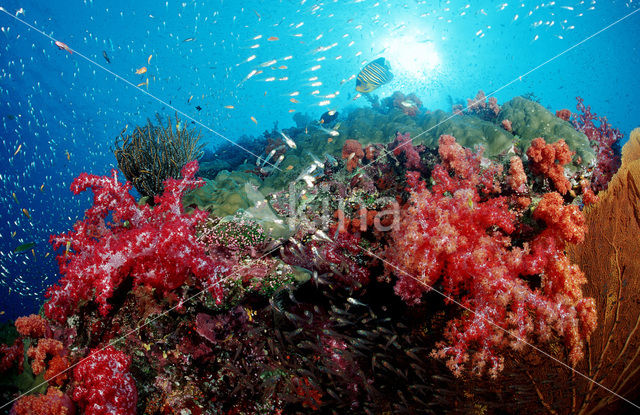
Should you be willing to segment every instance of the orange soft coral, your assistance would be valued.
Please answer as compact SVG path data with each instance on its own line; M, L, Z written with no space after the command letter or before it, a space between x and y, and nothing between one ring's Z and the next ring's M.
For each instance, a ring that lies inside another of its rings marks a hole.
M571 188L571 184L564 174L564 165L570 163L574 153L569 148L563 139L561 139L554 143L546 143L544 138L539 137L534 139L526 153L530 160L535 173L541 174L550 179L560 194L566 194Z
M527 177L524 171L522 160L518 156L513 156L510 160L509 174L507 178L507 183L514 191L519 193L523 193L527 190L526 185L527 181Z
M11 413L17 415L75 415L75 408L70 398L58 389L50 386L47 391L46 395L27 395L19 399L12 408Z
M33 359L31 365L33 373L37 375L46 370L46 362L47 356L62 356L64 352L64 346L60 341L53 339L40 339L35 347L33 346L29 348L27 354L29 358ZM50 373L50 376L55 375ZM64 378L66 375L62 375Z
M49 326L46 320L40 316L35 314L31 315L17 318L15 322L15 326L19 334L25 337L37 338L48 337L52 334Z

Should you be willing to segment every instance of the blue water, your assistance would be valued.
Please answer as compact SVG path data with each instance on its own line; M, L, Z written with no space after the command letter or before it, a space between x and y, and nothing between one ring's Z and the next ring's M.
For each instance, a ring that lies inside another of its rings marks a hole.
M382 98L397 90L417 93L427 109L450 109L451 100L471 98L480 89L504 102L517 95L532 93L549 109L575 109L575 96L582 96L592 109L626 134L639 124L640 13L638 1L507 1L291 1L62 1L58 2L1 0L0 20L0 148L0 322L39 310L45 289L58 278L56 262L48 242L49 234L67 231L89 205L90 195L73 196L68 189L72 179L83 171L105 175L116 163L110 149L119 131L154 118L155 112L172 116L178 111L201 123L203 138L211 150L244 134L257 136L278 122L280 128L294 125L291 109L317 118L328 109L345 110L370 104L362 97L356 99L354 76L365 63L384 55L395 73L394 81L375 91ZM35 251L16 254L12 250L24 242L36 242ZM50 37L65 43L76 53L58 49ZM148 71L139 75L134 72L144 66Z

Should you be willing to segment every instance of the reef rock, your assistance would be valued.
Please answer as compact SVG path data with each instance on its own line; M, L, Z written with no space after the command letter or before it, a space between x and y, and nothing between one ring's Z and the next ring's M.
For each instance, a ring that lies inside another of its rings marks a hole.
M516 97L502 105L498 120L499 124L503 120L508 119L511 123L513 134L519 136L518 145L524 153L530 145L532 140L538 137L544 138L547 143L553 143L563 138L572 151L576 152L577 156L581 157L583 164L592 164L595 159L595 154L586 135L578 131L568 122L558 117L536 102L520 97Z

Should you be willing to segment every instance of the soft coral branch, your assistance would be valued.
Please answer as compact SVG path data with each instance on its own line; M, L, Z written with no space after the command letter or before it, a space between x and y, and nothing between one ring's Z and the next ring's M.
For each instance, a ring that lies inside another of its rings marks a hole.
M466 308L461 316L450 321L445 331L445 340L438 343L434 355L446 360L451 370L458 375L468 366L477 374L487 372L494 376L503 368L503 349L508 346L519 350L525 342L548 341L553 333L563 338L570 349L571 362L575 363L582 355L582 341L595 329L595 312L592 299L583 299L580 287L585 278L577 266L570 264L563 251L565 241L577 242L585 235L584 221L579 210L563 205L561 196L556 193L544 198L536 217L548 226L532 243L531 249L526 242L523 247L512 246L510 235L516 228L516 215L508 209L508 200L502 196L482 194L478 190L497 190L492 184L500 169L490 165L481 168L479 156L459 146L451 136L441 136L440 153L443 163L434 169L435 186L430 190L413 175L408 178L411 192L410 205L402 214L400 226L392 232L392 242L387 251L388 270L398 275L395 292L410 304L418 303L424 293L438 283L447 298ZM537 275L542 279L542 287L536 288L530 285L527 277Z
M199 165L194 161L186 164L182 171L183 179L166 179L164 193L156 198L154 208L138 205L129 192L132 186L128 183L119 184L115 170L112 177L102 177L83 173L72 182L71 190L76 194L91 188L94 193L94 204L85 214L85 219L76 223L72 231L50 237L55 249L65 247L65 252L57 257L63 278L48 290L45 312L49 318L62 322L74 312L81 300L96 300L102 315L106 315L111 307L108 303L114 291L127 276L132 276L135 285L148 285L164 293L174 290L185 282L190 274L209 287L214 294L219 295L219 288L214 283L220 270L219 264L212 258L206 255L203 245L196 240L196 226L207 217L207 212L196 210L191 214L184 214L181 198L186 191L199 187L204 183L193 178ZM106 222L110 213L114 222Z

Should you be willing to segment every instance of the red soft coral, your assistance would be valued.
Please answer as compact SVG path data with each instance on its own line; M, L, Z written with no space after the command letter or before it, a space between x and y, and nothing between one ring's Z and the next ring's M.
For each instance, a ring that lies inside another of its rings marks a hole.
M77 385L73 392L72 398L82 409L86 415L104 415L116 413L123 415L136 414L137 392L135 382L129 371L131 358L124 353L116 350L111 345L102 350L93 350L90 355L80 362L74 370L74 379Z
M11 346L4 344L0 344L0 373L4 372L8 370L15 365L18 369L19 373L22 373L23 369L24 357L24 348L22 340L18 337Z
M451 370L458 376L466 366L478 374L488 371L494 377L503 367L503 349L508 346L519 350L525 342L548 341L553 333L562 337L571 350L571 362L575 363L582 355L582 340L594 330L596 317L593 299L582 299L580 285L585 281L578 267L570 264L563 252L565 240L577 240L584 227L573 208L561 208L559 217L551 216L546 230L534 241L532 249L513 247L509 236L515 229L515 215L508 210L507 198L481 194L477 191L491 182L485 175L487 171L497 174L500 170L489 166L482 171L477 156L457 146L451 135L440 139L440 153L444 163L433 169L436 182L431 191L414 174L407 178L411 192L410 205L402 214L399 227L392 232L392 241L386 253L387 270L397 275L395 290L408 304L420 302L422 294L438 283L442 292L469 312L449 322L445 331L445 340L438 343L433 355L445 359ZM523 276L539 275L543 285L541 289L532 288ZM542 220L544 208L551 215L553 204L545 202L539 216Z
M131 187L130 183L120 184L114 169L112 177L101 177L83 173L72 182L71 190L76 194L88 189L94 190L94 205L86 211L84 220L76 223L73 231L50 237L55 248L66 247L65 252L57 258L62 276L58 284L48 288L45 309L47 317L62 322L73 313L81 300L96 300L102 315L106 315L110 308L108 301L114 291L127 276L131 276L135 285L150 285L165 294L182 285L190 274L209 288L216 297L220 298L220 288L216 282L221 266L206 254L204 247L196 238L196 226L207 217L207 213L196 209L191 215L184 213L181 199L184 193L202 185L204 181L193 179L199 165L194 161L184 166L181 179L166 179L164 193L154 199L156 204L153 208L139 205L129 193ZM106 222L108 213L112 214L113 223Z
M534 139L526 153L530 160L535 173L540 174L550 179L558 192L564 195L571 189L571 184L564 174L564 165L570 163L573 155L565 141L561 139L554 143L547 144L543 138L539 137Z

